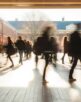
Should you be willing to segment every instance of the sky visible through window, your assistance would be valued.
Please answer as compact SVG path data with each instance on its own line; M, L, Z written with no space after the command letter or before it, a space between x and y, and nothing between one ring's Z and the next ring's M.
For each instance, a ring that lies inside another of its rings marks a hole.
M15 20L26 21L24 20L31 21L29 20L33 21L31 20L35 21L44 20L49 21L47 20L52 21L62 21L64 19L66 21L81 21L81 9L0 9L0 18L7 21L11 21Z

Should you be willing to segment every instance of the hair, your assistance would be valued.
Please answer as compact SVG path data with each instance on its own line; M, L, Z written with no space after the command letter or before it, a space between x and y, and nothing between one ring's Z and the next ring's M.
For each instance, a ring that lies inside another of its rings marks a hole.
M21 40L23 38L20 36L17 37Z
M12 41L10 37L7 37L9 45L10 44L12 44Z

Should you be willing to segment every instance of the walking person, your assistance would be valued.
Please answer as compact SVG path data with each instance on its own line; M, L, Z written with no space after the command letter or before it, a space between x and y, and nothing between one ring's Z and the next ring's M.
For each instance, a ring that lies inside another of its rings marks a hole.
M51 55L54 52L56 54L56 52L54 48L57 48L55 47L57 45L55 44L55 46L53 46L54 45L54 38L52 42L52 40L50 36L50 34L52 30L52 27L49 26L45 28L45 30L42 32L41 37L38 37L37 40L35 41L33 49L34 48L34 53L35 53L36 57L35 57L36 60L35 61L36 61L36 65L38 61L38 57L39 55L43 55L43 58L45 59L45 66L44 66L43 77L42 78L43 83L47 83L47 81L46 81L46 71L47 71L47 67L50 61ZM54 52L55 51L55 52Z
M18 39L15 44L17 47L19 52L20 60L19 58L19 63L23 64L22 60L23 56L23 52L25 51L25 45L24 41L23 41L21 36L19 36Z
M37 40L35 40L33 47L33 51L35 55L36 69L38 64L38 60L39 58L37 57L41 56L42 52L42 43L41 45L42 41L42 38L40 37L38 37Z
M13 43L10 37L7 37L7 45L4 47L6 48L7 60L8 62L8 58L11 62L13 64L9 67L13 67L14 66L13 61L11 57L11 54L12 56L15 52L13 51L15 51L13 45Z
M80 31L79 33L80 26L81 24L77 24L76 27L77 27L75 31L70 35L69 46L69 54L73 59L72 66L69 73L69 80L70 82L75 81L77 80L74 78L73 77L74 70L77 64L79 58L80 60L81 58L81 40Z
M50 40L50 33L52 28L48 26L48 27L45 28L44 32L43 32L41 37L40 38L39 43L40 41L40 46L39 53L40 51L43 55L45 59L45 65L43 73L43 79L42 77L43 83L44 83L48 82L46 80L46 73L47 67L49 63L50 59L49 61L51 52L50 50L52 49L50 47L53 45L49 43L51 43Z

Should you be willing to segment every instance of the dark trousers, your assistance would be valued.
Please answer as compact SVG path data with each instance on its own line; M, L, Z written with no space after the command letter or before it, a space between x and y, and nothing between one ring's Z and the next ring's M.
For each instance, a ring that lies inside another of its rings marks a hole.
M19 63L23 64L22 63L22 59L23 55L23 50L19 50L19 57L20 55Z
M11 62L13 66L14 65L10 55L8 55L7 58L8 60L8 57Z
M47 54L45 54L45 65L43 75L43 80L45 80L46 72L47 67L49 62L49 55Z
M35 55L35 57L36 67L37 69L38 59L38 55Z
M78 57L74 57L73 60L72 66L70 70L69 77L69 79L73 79L73 73L78 61Z

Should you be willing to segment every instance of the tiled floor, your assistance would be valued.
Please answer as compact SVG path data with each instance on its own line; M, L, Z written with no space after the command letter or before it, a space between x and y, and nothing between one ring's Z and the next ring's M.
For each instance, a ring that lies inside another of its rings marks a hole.
M70 83L68 82L68 78L69 70L71 66L71 65L66 62L65 61L65 65L61 64L61 63L60 59L57 63L56 69L51 63L48 66L46 77L48 83L45 85L42 84L42 77L44 65L44 60L42 59L40 59L38 64L38 68L36 70L35 65L34 58L32 57L31 59L24 61L22 66L18 65L17 66L18 58L16 56L14 57L13 58L15 65L15 67L11 68L8 67L8 65L4 66L5 67L0 68L0 102L81 102L81 73L80 64L78 65L77 66L74 73L74 77L78 80L76 82Z

